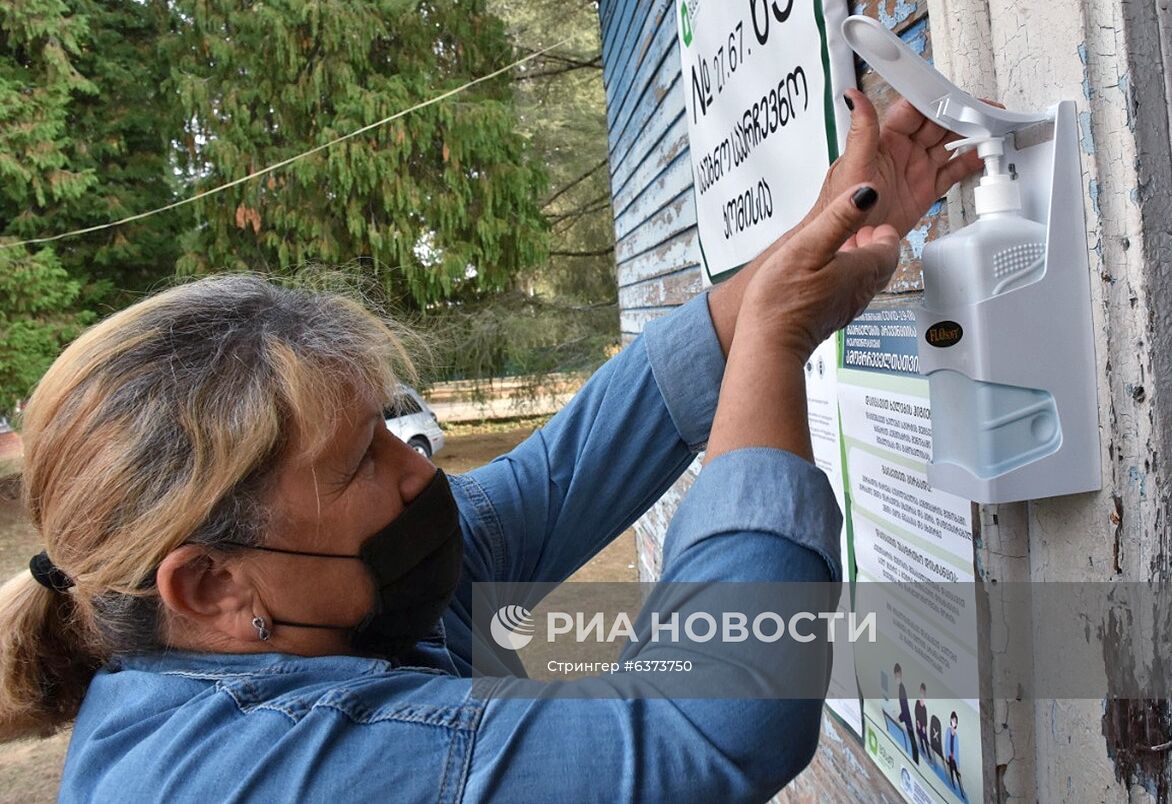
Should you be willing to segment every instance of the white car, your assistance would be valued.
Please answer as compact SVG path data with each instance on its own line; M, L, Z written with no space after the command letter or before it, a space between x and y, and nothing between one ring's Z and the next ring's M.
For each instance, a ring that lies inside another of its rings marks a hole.
M414 389L404 385L400 387L400 397L387 406L384 413L386 427L395 435L425 457L429 458L444 447L445 439L436 416L423 399Z

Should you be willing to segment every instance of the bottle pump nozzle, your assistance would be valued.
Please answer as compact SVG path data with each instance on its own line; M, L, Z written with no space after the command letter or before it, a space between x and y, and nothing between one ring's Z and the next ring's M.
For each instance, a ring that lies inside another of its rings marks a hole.
M1020 190L1013 178L1005 171L1002 161L1005 151L1004 137L988 135L967 138L947 144L945 148L950 151L962 152L974 147L985 163L985 173L974 193L975 206L978 216L1002 213L1021 213L1023 206Z

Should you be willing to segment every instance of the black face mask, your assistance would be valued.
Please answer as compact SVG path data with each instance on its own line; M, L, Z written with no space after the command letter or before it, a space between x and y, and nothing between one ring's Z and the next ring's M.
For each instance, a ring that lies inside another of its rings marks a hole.
M356 626L337 626L273 619L276 626L327 628L352 631L352 645L359 654L393 658L403 653L432 631L450 602L459 578L463 555L463 542L456 504L444 473L437 469L435 477L398 517L363 543L358 556L297 551L248 545L243 546L262 551L323 558L361 560L371 575L375 588L374 609Z

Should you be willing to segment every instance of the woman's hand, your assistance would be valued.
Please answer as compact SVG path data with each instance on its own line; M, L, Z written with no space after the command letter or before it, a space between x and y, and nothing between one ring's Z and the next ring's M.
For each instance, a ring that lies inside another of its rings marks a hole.
M863 225L879 199L873 188L864 185L844 192L761 263L745 289L740 317L730 349L705 461L736 449L758 446L785 450L812 461L806 406L804 366L814 348L833 332L849 323L888 282L899 259L899 236L892 226L867 227Z
M883 199L869 184L843 192L764 263L746 289L741 327L768 328L779 345L803 365L815 348L832 333L848 325L886 285L898 263L900 236L889 223L876 227L864 225Z
M852 109L851 125L845 152L831 167L810 217L814 218L835 198L851 186L864 182L874 187L880 195L880 201L871 211L867 221L871 225L889 224L903 237L914 227L937 199L944 195L953 184L982 170L982 161L973 150L954 158L944 146L960 137L929 120L902 97L887 113L880 128L876 110L865 94L856 89L850 89L843 98Z
M874 107L862 92L850 89L845 96L853 107L852 122L845 153L831 166L814 206L801 223L781 237L736 276L717 287L709 294L709 308L722 349L727 356L732 345L745 292L758 271L784 249L787 243L820 216L836 198L852 187L864 182L878 191L879 199L869 211L864 223L874 226L889 225L901 237L913 228L936 200L958 181L981 170L981 159L973 151L954 158L943 146L958 137L930 121L903 98L889 110L881 128Z

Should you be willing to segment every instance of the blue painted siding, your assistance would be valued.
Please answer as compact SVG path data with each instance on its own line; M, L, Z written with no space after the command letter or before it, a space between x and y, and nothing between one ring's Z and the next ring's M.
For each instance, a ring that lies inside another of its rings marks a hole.
M600 5L609 140L610 170L615 221L621 329L628 340L643 329L645 323L700 292L699 251L695 230L696 215L692 189L692 171L688 154L684 99L673 0L611 0Z

